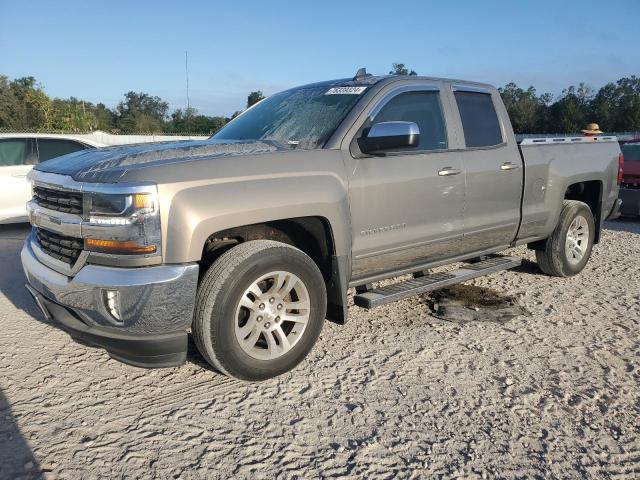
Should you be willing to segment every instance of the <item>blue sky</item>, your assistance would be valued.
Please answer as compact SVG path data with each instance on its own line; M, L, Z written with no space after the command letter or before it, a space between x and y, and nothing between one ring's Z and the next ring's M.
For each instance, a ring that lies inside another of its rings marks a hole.
M619 77L640 74L640 0L584 1L400 1L250 1L106 1L0 1L0 73L13 77L33 75L42 83L50 96L63 97L73 96L114 106L128 90L143 91L164 98L173 108L186 106L184 52L189 51L191 105L206 115L228 114L243 107L249 90L261 89L267 95L291 86L320 80L352 76L358 68L365 65L370 73L387 73L393 61L403 62L420 74L486 81L500 86L512 80L523 86L533 85L541 92L559 93L564 87L584 81L596 88Z

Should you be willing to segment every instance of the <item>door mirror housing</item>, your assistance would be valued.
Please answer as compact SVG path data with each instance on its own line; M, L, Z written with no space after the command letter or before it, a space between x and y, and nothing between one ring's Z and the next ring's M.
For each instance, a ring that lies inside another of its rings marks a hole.
M358 138L358 144L360 149L363 153L370 154L384 153L384 151L401 148L415 148L419 145L420 139L420 133L418 125L414 122L398 121L374 123L369 129L365 129L362 137Z

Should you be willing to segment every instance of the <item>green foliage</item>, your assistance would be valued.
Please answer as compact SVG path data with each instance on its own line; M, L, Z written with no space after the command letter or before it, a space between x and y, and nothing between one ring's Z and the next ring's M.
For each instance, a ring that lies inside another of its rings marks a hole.
M171 120L166 131L172 133L181 133L186 132L190 133L211 134L215 133L225 125L228 121L223 117L210 117L203 115L197 115L197 110L192 108L187 111L180 109L176 109L171 115Z
M151 96L145 93L131 91L126 93L124 101L121 101L116 108L116 117L115 122L116 126L121 132L126 133L140 132L145 133L157 133L163 131L169 107L168 103L156 96Z
M540 110L544 108L542 100L536 96L536 91L533 87L529 87L526 91L520 88L512 82L499 89L501 95L506 108L509 113L512 125L515 131L524 132L534 132L538 127Z
M532 86L525 91L511 83L499 89L516 133L577 133L589 123L597 123L604 132L640 131L640 79L634 76L605 85L596 93L584 83L564 89L561 95L554 99L551 94L537 95Z
M116 133L178 133L213 134L242 112L237 110L230 119L220 116L212 117L198 114L197 110L192 108L187 111L179 109L169 114L169 105L159 97L140 92L131 91L125 94L124 99L112 110L102 103L94 104L74 97L62 99L48 97L39 83L31 76L11 80L6 76L0 74L0 129L11 130L82 132L101 130ZM556 99L549 93L538 95L533 87L522 89L514 83L510 83L499 89L516 133L577 133L588 123L598 123L603 131L640 131L640 78L631 76L603 86L596 92L584 84L568 87ZM393 63L392 75L416 75L415 71L408 69L405 64ZM247 98L247 108L264 98L260 90L251 92Z
M392 69L389 73L389 74L394 75L402 75L404 76L409 75L414 76L418 73L413 70L408 70L404 63L395 63L395 61L392 65Z
M256 91L252 91L248 96L247 99L247 108L248 108L265 98L263 94L260 90Z

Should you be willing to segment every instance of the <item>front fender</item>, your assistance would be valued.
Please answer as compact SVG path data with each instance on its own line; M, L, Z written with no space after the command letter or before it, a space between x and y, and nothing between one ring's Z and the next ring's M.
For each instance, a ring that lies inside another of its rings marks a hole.
M181 188L174 186L159 186L160 194L164 198L171 196L169 210L165 215L164 262L169 263L181 263L199 261L206 241L212 234L230 228L290 218L312 216L324 217L330 224L334 238L336 255L348 255L350 251L350 215L346 185L339 176L324 172L282 176L271 176L231 179L203 184L188 185Z

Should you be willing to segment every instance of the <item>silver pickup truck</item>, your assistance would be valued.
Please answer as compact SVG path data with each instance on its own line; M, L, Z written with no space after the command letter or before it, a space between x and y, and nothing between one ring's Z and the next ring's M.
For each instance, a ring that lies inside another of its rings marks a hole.
M559 277L582 271L600 234L603 221L619 213L620 150L615 137L537 138L517 142L498 91L488 84L425 77L372 76L361 70L355 77L312 84L278 93L253 106L206 141L149 144L78 152L38 165L30 174L34 196L27 206L33 229L21 253L28 288L44 314L80 342L105 348L112 357L135 366L173 367L185 362L189 332L206 361L222 373L245 380L263 380L294 368L313 347L326 318L342 324L347 320L347 289L356 287L355 305L369 308L518 265L520 259L495 255L511 246L525 244L535 251L541 271ZM460 262L460 268L446 273L429 273L431 267ZM380 287L375 282L408 274L411 278Z

